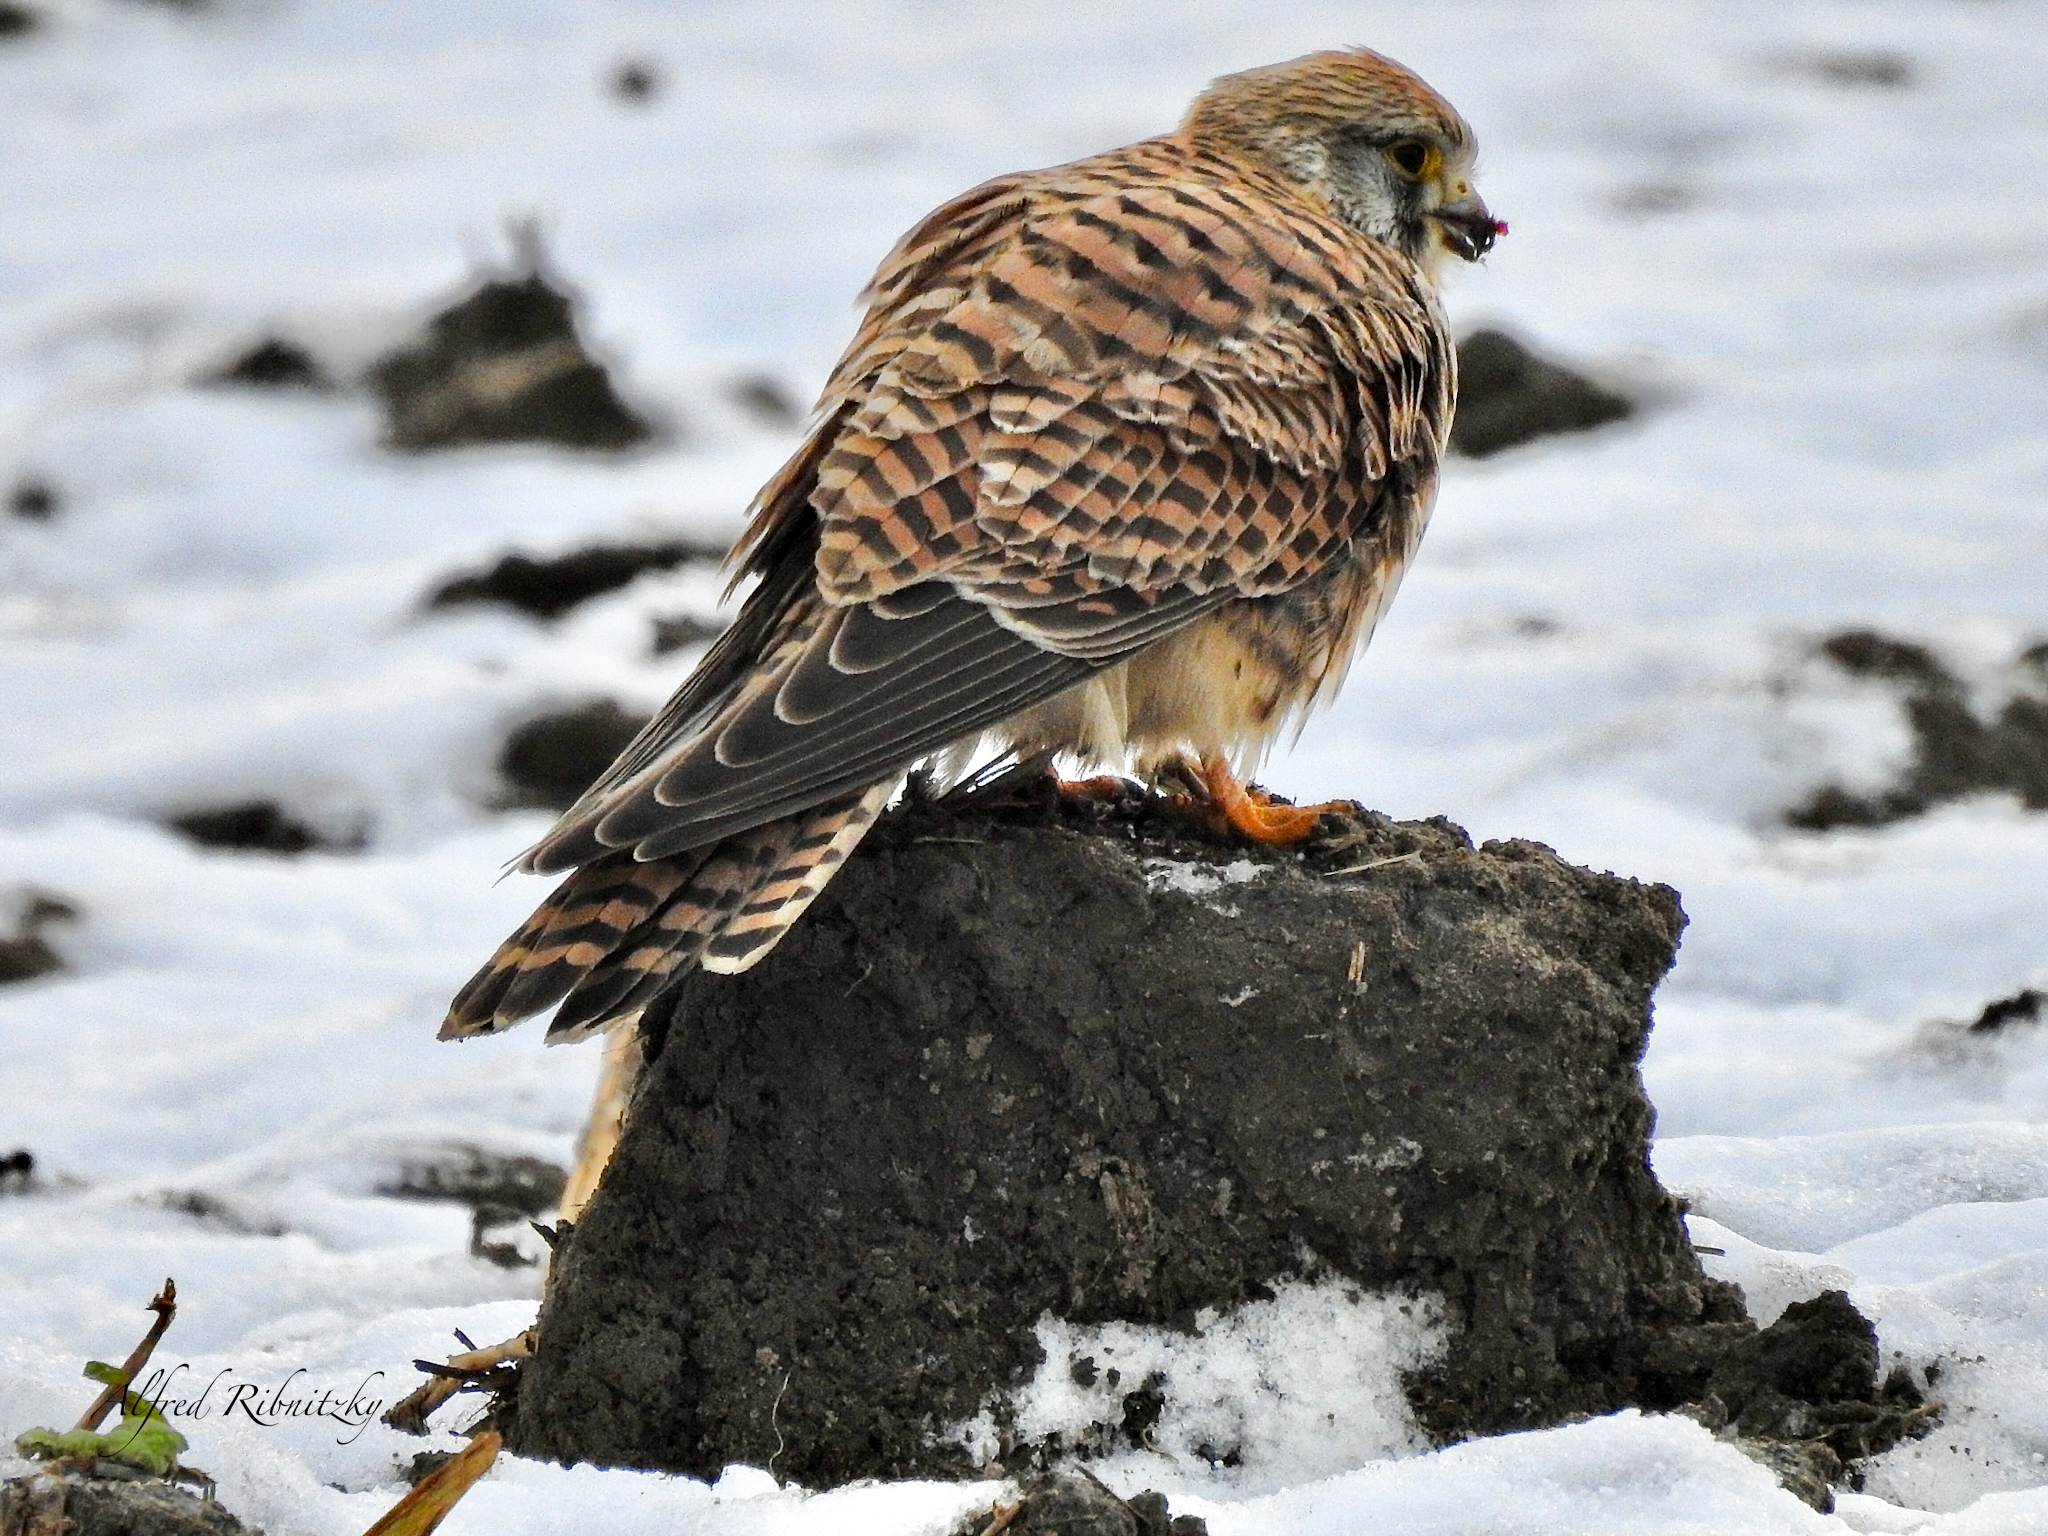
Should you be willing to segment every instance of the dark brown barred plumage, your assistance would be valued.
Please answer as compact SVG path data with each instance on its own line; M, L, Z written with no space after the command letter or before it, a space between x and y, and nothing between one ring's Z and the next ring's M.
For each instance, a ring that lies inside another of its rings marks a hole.
M1393 589L1427 519L1455 395L1454 358L1432 279L1443 258L1485 250L1497 228L1469 186L1472 133L1450 107L1400 65L1358 50L1323 54L1217 81L1176 132L1064 166L1002 177L952 199L905 237L874 276L860 329L825 389L814 433L762 493L734 562L762 582L689 683L522 864L571 876L454 1001L445 1033L483 1033L561 1002L555 1034L577 1034L638 1012L686 966L737 972L758 961L832 877L910 764L988 735L1018 751L1050 747L1143 771L1178 754L1249 765L1272 736L1335 685ZM1430 146L1434 179L1401 178L1370 147L1413 139Z

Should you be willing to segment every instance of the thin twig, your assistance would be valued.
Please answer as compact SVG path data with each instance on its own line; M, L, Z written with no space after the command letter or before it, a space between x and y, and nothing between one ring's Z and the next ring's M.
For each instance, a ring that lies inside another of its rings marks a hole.
M1410 863L1421 865L1422 859L1421 851L1413 851L1401 855L1386 857L1358 864L1324 872L1324 877L1329 878L1368 871L1393 865Z
M992 1504L991 1511L992 1518L989 1524L980 1531L976 1536L997 1536L1015 1520L1024 1510L1028 1501L1023 1498L1009 1505Z
M501 1343L451 1356L444 1367L417 1360L414 1364L430 1374L429 1379L388 1410L381 1418L389 1427L418 1436L427 1433L427 1418L466 1384L495 1366L532 1357L535 1344L535 1330L530 1328Z
M139 1374L170 1325L176 1313L176 1293L174 1279L167 1278L161 1291L148 1305L157 1315L152 1326L121 1368L123 1374L121 1382L107 1384L75 1426L79 1430L96 1431L110 1410L121 1401L123 1393Z

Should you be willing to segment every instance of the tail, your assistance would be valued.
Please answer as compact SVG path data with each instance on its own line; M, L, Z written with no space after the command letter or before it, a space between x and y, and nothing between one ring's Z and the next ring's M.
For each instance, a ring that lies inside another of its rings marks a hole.
M637 1015L692 962L714 973L739 973L760 961L826 886L879 815L895 785L892 780L699 847L643 863L625 849L586 864L569 877L455 997L439 1035L445 1039L498 1032L561 1001L549 1041L574 1040Z

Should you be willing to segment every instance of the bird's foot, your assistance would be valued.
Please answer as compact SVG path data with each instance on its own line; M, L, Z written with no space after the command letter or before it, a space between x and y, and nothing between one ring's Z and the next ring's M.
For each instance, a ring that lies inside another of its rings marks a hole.
M1355 815L1359 808L1353 801L1335 801L1299 807L1278 799L1263 789L1242 784L1220 755L1203 758L1195 775L1206 804L1192 796L1175 796L1176 801L1202 813L1221 829L1227 827L1256 842L1274 846L1289 846L1308 840L1325 814Z

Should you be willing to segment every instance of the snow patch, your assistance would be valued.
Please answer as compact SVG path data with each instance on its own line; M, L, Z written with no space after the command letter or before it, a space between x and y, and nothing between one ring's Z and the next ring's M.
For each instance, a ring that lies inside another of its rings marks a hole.
M1169 891L1192 896L1208 896L1228 885L1249 883L1259 879L1266 873L1266 866L1248 859L1240 859L1224 865L1176 860L1155 857L1144 860L1144 871L1148 888L1154 891Z
M1003 1438L1034 1444L1054 1437L1065 1448L1105 1449L1125 1444L1121 1434L1133 1394L1148 1394L1159 1410L1144 1438L1148 1451L1117 1453L1111 1464L1153 1463L1247 1493L1315 1479L1377 1458L1415 1454L1427 1445L1402 1393L1402 1376L1437 1359L1447 1339L1440 1301L1432 1297L1366 1292L1342 1279L1281 1282L1270 1299L1198 1314L1192 1333L1123 1323L1075 1324L1046 1314L1035 1332L1045 1359L1028 1384L948 1433L984 1465L1001 1455Z

